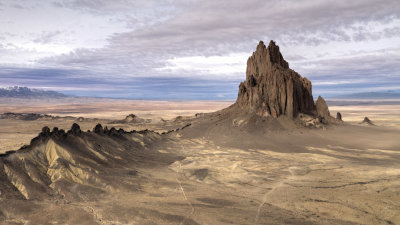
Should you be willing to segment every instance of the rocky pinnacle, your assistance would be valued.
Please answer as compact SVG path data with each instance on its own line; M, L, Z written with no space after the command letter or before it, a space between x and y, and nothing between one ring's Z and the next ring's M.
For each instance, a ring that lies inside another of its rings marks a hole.
M247 61L246 80L239 85L239 91L236 104L243 109L253 111L257 114L264 117L271 116L275 118L285 115L291 118L296 117L298 113L315 114L315 107L312 95L312 86L310 81L306 78L304 78L296 72L289 68L288 62L284 60L279 48L274 41L271 40L267 48L261 40L255 51Z

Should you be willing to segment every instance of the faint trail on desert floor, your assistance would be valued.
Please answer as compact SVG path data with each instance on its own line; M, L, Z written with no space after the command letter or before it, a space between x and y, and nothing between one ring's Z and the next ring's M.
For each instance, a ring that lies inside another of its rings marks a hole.
M107 220L103 219L103 216L95 210L95 208L89 205L87 205L76 203L71 202L66 205L74 206L78 207L90 214L94 217L96 222L100 224L107 225L118 225L122 224L120 222L112 221ZM46 205L46 203L43 204Z
M176 179L179 186L181 190L183 196L185 200L191 208L191 212L189 216L185 217L185 219L181 221L180 225L183 225L187 218L191 218L189 217L194 214L195 210L193 206L190 201L189 201L183 188L181 184L181 182L178 177ZM180 161L179 163L179 172L177 172L178 176L180 175L182 170Z
M262 208L267 201L268 200L268 196L277 189L283 185L286 181L286 180L290 179L294 175L291 169L289 167L288 171L290 172L290 176L289 176L273 186L273 188L263 195L262 201L259 206L257 210L257 213L254 219L254 221L253 225L255 225L257 224L259 219L259 215L261 211Z

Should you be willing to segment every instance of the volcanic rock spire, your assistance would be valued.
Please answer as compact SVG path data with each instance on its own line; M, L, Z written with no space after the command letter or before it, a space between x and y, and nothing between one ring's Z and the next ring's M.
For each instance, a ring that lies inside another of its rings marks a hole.
M311 83L308 79L301 76L296 72L290 69L287 61L285 61L277 45L271 40L267 48L261 40L256 49L256 50L247 62L246 80L240 83L238 96L236 105L245 110L253 111L257 114L264 117L269 116L276 118L282 115L285 115L291 118L296 117L298 113L315 114L315 107L312 95L312 88Z

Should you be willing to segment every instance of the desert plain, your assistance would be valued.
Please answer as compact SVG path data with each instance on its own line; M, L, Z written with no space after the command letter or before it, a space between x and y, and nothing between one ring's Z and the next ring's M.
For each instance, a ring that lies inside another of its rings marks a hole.
M86 132L82 138L92 151L87 157L98 157L87 163L77 152L75 157L68 148L55 142L46 143L47 159L67 160L68 167L61 168L51 165L43 169L52 177L50 182L29 173L34 182L47 184L51 188L45 191L33 186L27 181L14 174L20 173L18 165L3 166L13 186L2 186L0 197L0 224L7 224L400 224L400 105L354 105L342 104L330 105L331 115L341 112L344 123L340 125L328 125L321 128L307 128L279 129L243 134L218 128L218 123L223 127L225 122L210 118L217 124L211 129L203 128L202 115L223 109L233 102L200 101L182 102L93 99L73 99L61 101L50 101L2 100L0 108L2 112L47 114L53 117L27 118L0 118L0 153L16 150L29 143L45 126L69 130L73 123L78 123L82 131L92 130L91 134ZM103 135L107 142L97 139L96 143L104 149L98 150L91 145L93 129L99 123L108 127L122 128L126 131L150 129L158 133L133 133L128 136L141 144L136 147L114 138ZM71 178L74 182L58 187L54 178L57 174ZM375 125L360 123L366 115ZM129 114L135 114L139 121L126 120ZM112 142L115 149L105 149ZM25 168L32 164L21 161ZM120 149L135 152L128 154ZM30 154L22 160L29 160ZM65 186L68 190L58 189Z

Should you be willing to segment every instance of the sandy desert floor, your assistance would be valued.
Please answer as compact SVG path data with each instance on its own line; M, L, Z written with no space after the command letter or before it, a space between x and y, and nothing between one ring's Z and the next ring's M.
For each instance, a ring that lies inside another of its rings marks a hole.
M323 129L271 133L264 141L279 144L256 148L238 148L218 144L206 138L187 138L177 133L170 136L165 144L153 147L162 156L177 155L177 159L165 164L127 168L135 171L136 176L130 177L116 174L117 179L136 188L119 190L111 189L99 198L83 201L55 202L48 200L15 200L10 202L0 194L0 223L7 224L277 224L400 224L400 105L381 105L377 106L330 106L333 115L340 110L347 125ZM100 119L78 122L83 130L92 129L98 122L108 126L120 127L126 130L147 128L160 131L164 131L174 127L159 122L161 118L172 121L177 116L192 116L196 113L209 112L224 108L231 102L157 102L102 101L89 104L84 108L80 105L42 103L27 107L18 103L11 104L3 103L1 111L46 113L51 115L96 118ZM76 118L61 119L28 121L9 119L0 119L0 151L15 150L28 143L45 126L69 129ZM152 123L142 124L110 123L114 120L121 120L130 113L152 119ZM377 125L375 126L359 124L366 115Z
M233 102L203 101L185 101L181 102L159 101L121 100L110 99L82 98L75 99L71 98L59 100L41 100L7 99L0 99L0 114L9 112L18 113L32 113L45 114L62 117L75 117L73 118L63 118L52 120L35 120L31 121L27 120L22 121L20 120L6 119L0 120L0 153L10 150L16 150L24 145L29 144L30 140L36 136L44 126L55 127L66 130L70 128L72 123L76 122L76 119L80 117L98 119L78 122L83 130L91 129L98 123L111 127L113 126L127 130L144 130L146 128L163 132L165 127L161 127L154 123L158 123L162 119L167 120L171 120L179 116L192 116L198 113L203 113L212 112L229 106ZM108 124L115 120L122 120L128 115L132 113L142 118L151 119L153 123L145 124Z
M127 130L142 130L146 128L162 132L165 131L165 127L160 126L157 124L161 119L168 120L172 120L178 116L192 116L198 113L204 113L213 112L227 107L233 103L229 101L224 102L218 101L185 101L181 102L157 101L117 100L111 99L97 99L90 98L86 99L68 99L60 101L49 100L45 101L42 100L0 99L0 113L14 112L15 113L33 113L46 114L54 116L66 117L70 116L75 118L62 118L54 120L42 120L24 121L9 119L0 120L0 153L10 150L16 150L25 145L40 132L43 126L56 127L67 130L79 117L90 118L98 118L94 120L80 121L79 124L83 130L91 129L98 123L111 127L113 126ZM400 104L396 105L364 105L330 106L331 115L336 115L337 112L341 112L343 119L346 123L357 125L367 116L378 126L391 127L395 129L400 129ZM115 120L121 120L132 113L142 118L151 119L154 123L144 124L109 124Z

